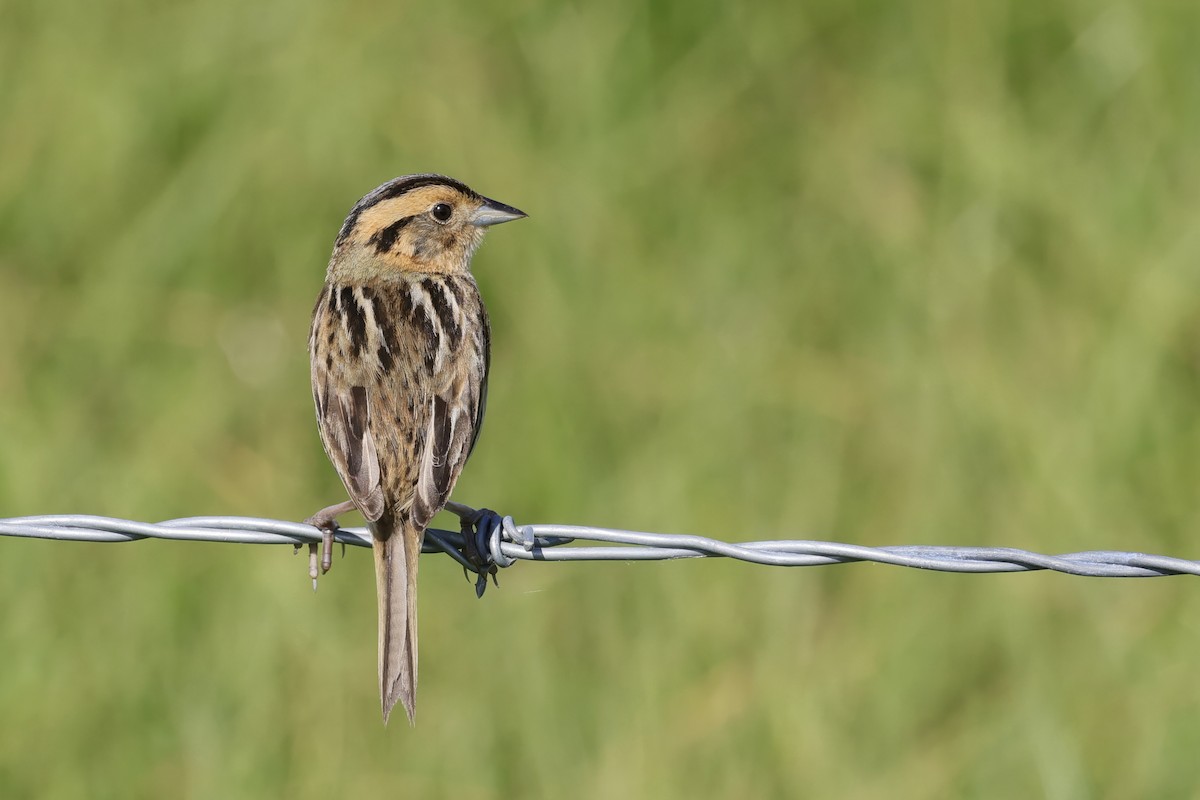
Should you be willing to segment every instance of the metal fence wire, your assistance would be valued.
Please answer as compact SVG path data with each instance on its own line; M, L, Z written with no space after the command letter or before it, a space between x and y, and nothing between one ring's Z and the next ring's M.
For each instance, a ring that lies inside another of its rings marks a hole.
M448 508L461 518L461 531L427 530L424 552L445 552L477 575L476 590L481 595L488 575L521 561L644 561L691 558L724 557L767 566L800 567L866 562L946 572L967 573L1024 572L1046 570L1087 577L1159 577L1184 574L1200 576L1200 561L1150 554L1114 551L1089 551L1055 555L1042 554L1014 548L913 545L874 547L827 541L799 540L769 540L732 543L700 536L640 532L597 527L550 524L516 524L511 517L452 503ZM250 517L222 516L191 517L152 523L89 515L47 515L0 519L0 535L32 538L95 542L124 542L153 539L259 544L313 545L323 540L321 531L305 523ZM345 545L371 547L370 534L363 527L336 530L333 539ZM600 545L579 545L589 541Z

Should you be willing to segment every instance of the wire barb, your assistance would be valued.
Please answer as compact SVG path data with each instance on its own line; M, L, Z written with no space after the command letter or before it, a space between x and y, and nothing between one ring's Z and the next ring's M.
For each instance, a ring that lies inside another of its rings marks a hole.
M946 572L989 573L1049 570L1072 575L1096 577L1158 577L1183 574L1200 575L1200 561L1139 553L1112 551L1088 551L1051 556L1013 548L934 546L919 545L871 547L827 541L777 540L732 543L700 536L651 533L584 526L545 524L517 525L510 516L453 503L446 508L460 518L461 531L427 530L423 553L445 552L476 576L476 594L482 596L488 576L519 561L638 561L712 557L726 557L761 565L797 567L867 562ZM151 523L88 515L48 515L0 519L0 536L98 542L127 542L150 538L231 543L308 545L322 542L322 531L304 523L248 517L220 516L191 517ZM332 541L360 547L371 547L370 534L363 528L335 529ZM598 542L601 546L576 546L577 541Z

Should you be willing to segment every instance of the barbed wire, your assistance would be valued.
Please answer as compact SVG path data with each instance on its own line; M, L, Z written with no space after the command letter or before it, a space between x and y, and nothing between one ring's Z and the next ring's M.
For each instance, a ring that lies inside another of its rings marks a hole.
M700 536L652 533L587 526L548 524L517 525L511 518L486 509L478 510L452 503L446 508L461 517L461 531L427 530L424 552L445 552L477 576L477 594L482 594L487 575L520 561L641 561L712 557L731 558L760 565L798 567L866 562L954 573L996 573L1046 570L1087 577L1159 577L1184 574L1200 576L1200 561L1140 553L1113 551L1093 551L1048 555L1014 548L911 545L872 547L827 541L777 540L732 543ZM315 545L323 540L322 531L305 523L240 516L199 516L149 523L92 515L47 515L0 519L0 536L95 542L124 542L151 539L257 544ZM345 545L371 547L370 534L364 527L334 530L332 539ZM602 546L580 546L578 541L599 542Z

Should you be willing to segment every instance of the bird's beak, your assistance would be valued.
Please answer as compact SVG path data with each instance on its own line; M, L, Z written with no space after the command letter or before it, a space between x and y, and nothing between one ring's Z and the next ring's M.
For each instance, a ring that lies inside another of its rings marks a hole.
M515 208L488 198L484 198L483 203L472 216L471 222L478 227L486 227L511 221L526 217L525 213Z

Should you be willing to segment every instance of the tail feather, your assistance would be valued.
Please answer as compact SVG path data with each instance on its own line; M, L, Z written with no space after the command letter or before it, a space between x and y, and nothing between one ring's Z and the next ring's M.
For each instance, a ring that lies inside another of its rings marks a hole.
M385 725L397 701L402 703L411 725L415 718L415 700L417 680L417 566L424 532L405 521L390 530L373 530L375 537L373 548L376 570L378 609L380 691Z

